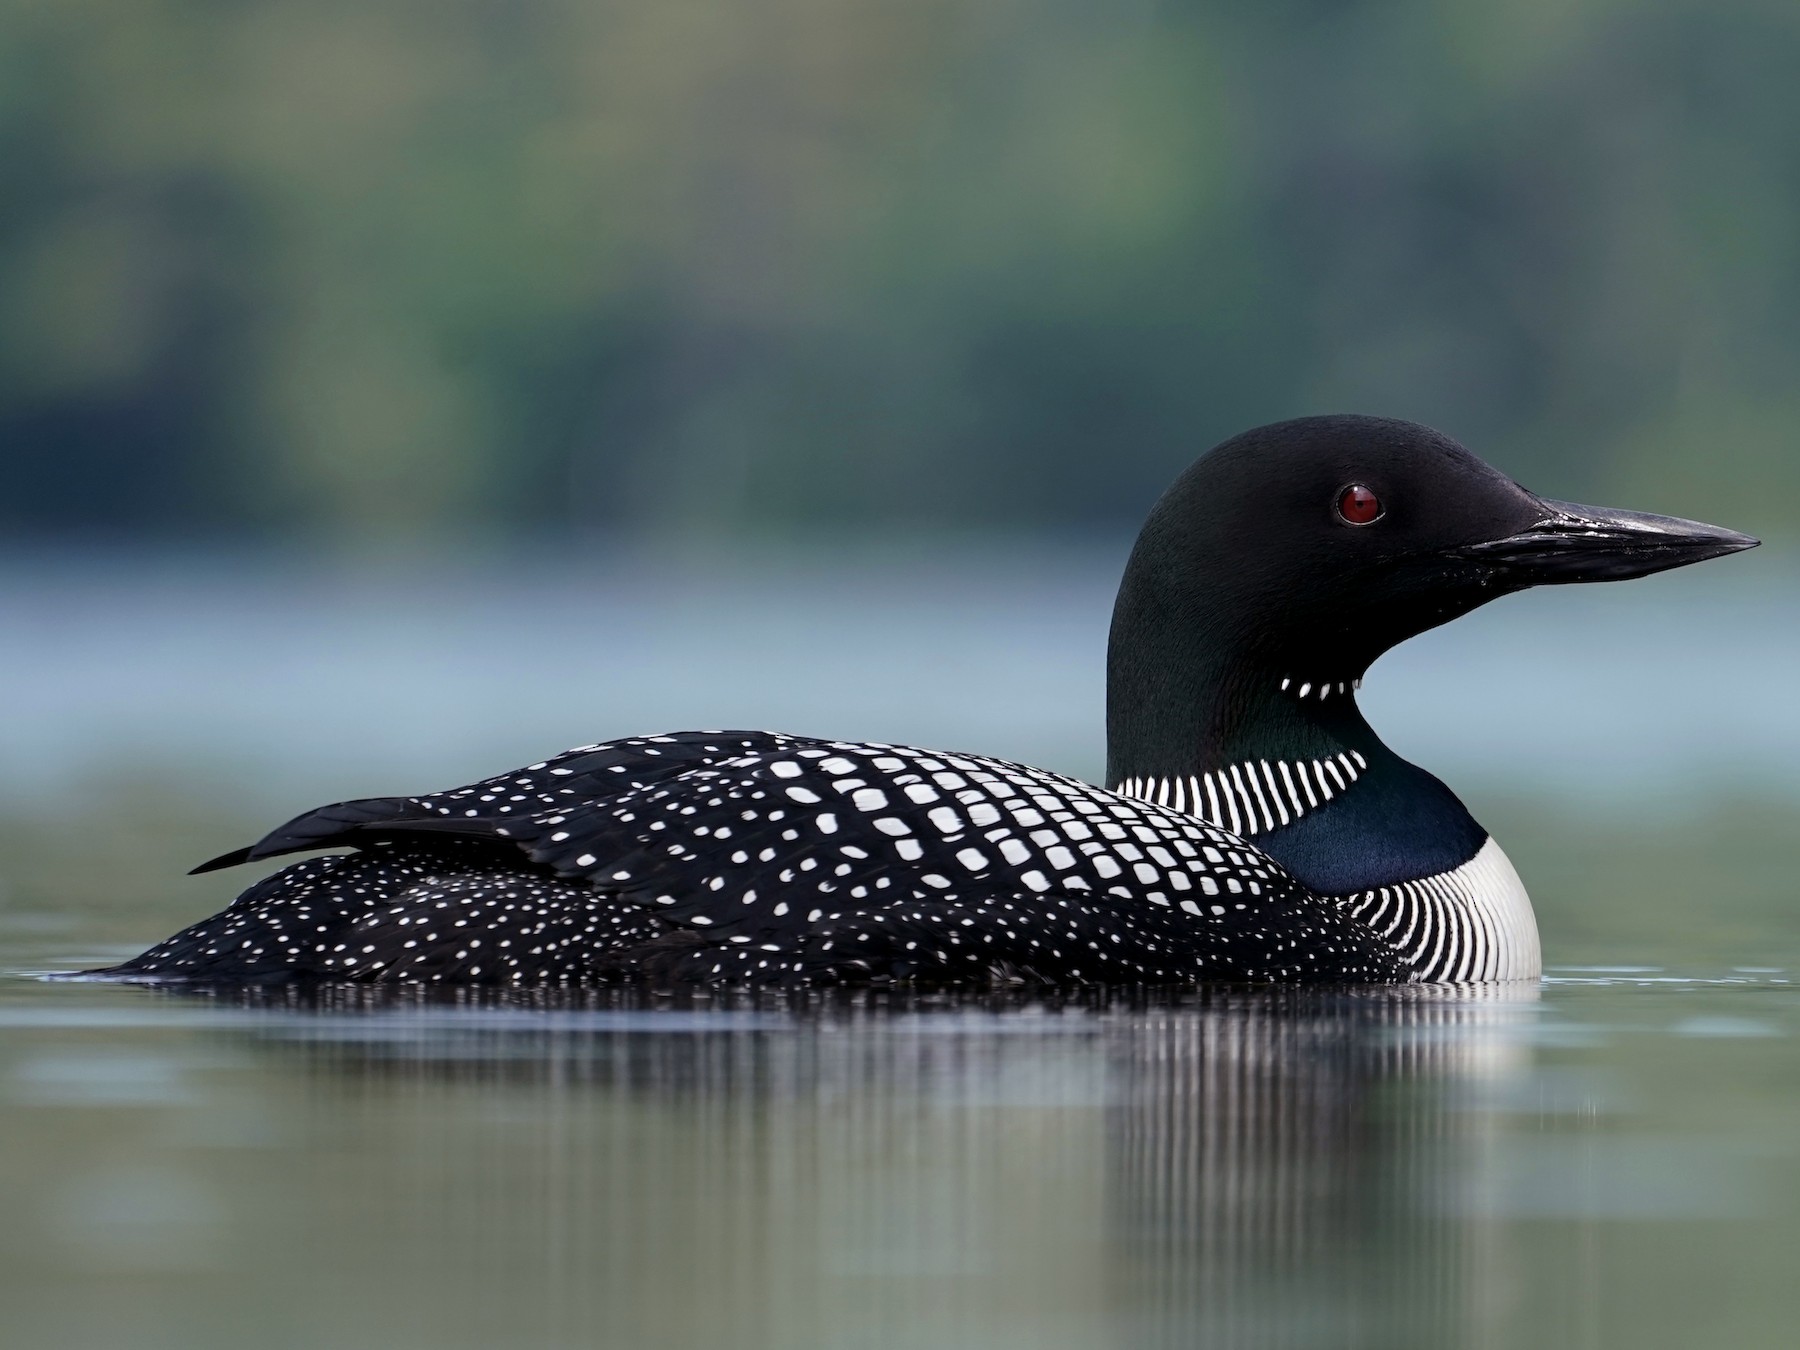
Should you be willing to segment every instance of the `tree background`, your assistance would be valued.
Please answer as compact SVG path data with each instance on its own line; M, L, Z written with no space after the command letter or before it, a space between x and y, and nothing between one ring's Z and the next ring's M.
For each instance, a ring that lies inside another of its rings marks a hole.
M1567 0L1513 4L1000 0L322 0L5 0L0 6L0 538L276 539L329 549L551 540L630 530L779 535L812 531L1125 530L1195 452L1248 425L1307 412L1360 409L1436 423L1541 491L1718 519L1780 536L1800 509L1800 9L1778 0Z

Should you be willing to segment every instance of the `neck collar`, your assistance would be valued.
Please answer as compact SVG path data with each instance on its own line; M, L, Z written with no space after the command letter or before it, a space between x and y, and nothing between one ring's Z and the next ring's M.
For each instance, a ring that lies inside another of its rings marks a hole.
M1172 806L1251 839L1310 888L1322 894L1343 895L1431 876L1462 866L1478 853L1488 836L1444 783L1390 751L1367 723L1354 700L1363 669L1331 669L1328 661L1260 660L1252 643L1216 632L1211 640L1195 640L1193 623L1159 622L1153 607L1133 606L1122 589L1109 650L1107 705L1108 787Z

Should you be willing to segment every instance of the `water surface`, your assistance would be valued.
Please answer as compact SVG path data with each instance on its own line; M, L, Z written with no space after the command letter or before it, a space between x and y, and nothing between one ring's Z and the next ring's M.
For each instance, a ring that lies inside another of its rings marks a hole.
M655 996L623 992L207 994L10 980L0 987L0 1293L9 1344L166 1346L981 1346L1791 1345L1800 1302L1791 1274L1800 1239L1800 1002L1785 970L1736 970L1700 976L1646 970L1560 973L1545 984L1456 991L1219 991L1181 996Z

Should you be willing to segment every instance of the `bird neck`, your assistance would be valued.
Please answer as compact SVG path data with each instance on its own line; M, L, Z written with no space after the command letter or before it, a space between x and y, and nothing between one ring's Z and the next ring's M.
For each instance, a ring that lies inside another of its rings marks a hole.
M1448 872L1470 861L1486 841L1486 834L1446 785L1388 749L1364 719L1354 699L1366 663L1302 657L1215 624L1203 638L1192 624L1159 622L1160 616L1131 608L1122 592L1109 650L1107 703L1108 787L1194 814L1254 841L1305 884L1321 894L1344 895Z

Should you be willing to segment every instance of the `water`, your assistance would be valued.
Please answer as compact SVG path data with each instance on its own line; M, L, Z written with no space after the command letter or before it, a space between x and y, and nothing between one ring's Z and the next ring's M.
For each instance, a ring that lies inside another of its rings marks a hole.
M1790 1347L1800 1335L1800 917L1793 854L1800 628L1781 589L1652 589L1519 599L1385 661L1364 697L1379 727L1462 790L1532 885L1552 971L1543 985L1464 991L1215 992L1182 996L799 997L203 995L29 978L121 957L225 902L247 876L182 877L185 868L318 799L448 783L597 736L687 722L734 721L972 745L1079 770L1095 768L1106 567L1068 562L966 580L894 566L645 591L620 576L523 587L389 576L347 595L316 575L93 572L0 577L0 619L16 654L0 677L0 1150L0 1345L94 1347L848 1347Z
M139 560L0 558L0 636L15 659L1 661L0 796L19 808L117 782L123 771L164 772L284 815L340 796L421 790L470 781L579 743L675 728L744 726L975 750L1096 777L1102 770L1103 666L1110 606L1128 540L1055 550L921 541L904 553L830 550L741 556L600 554L529 566L457 559L380 561L338 568L254 556ZM1453 782L1499 782L1594 809L1678 803L1733 786L1800 799L1800 560L1770 551L1624 586L1559 588L1507 599L1400 647L1371 671L1361 702L1391 744Z
M1444 994L1217 993L1169 1001L863 997L661 1000L626 995L418 1000L189 998L143 990L9 984L0 996L0 1296L7 1344L74 1346L845 1346L1791 1346L1800 1304L1791 1264L1800 1236L1800 1001L1786 973L1736 971L1700 978L1641 972L1569 974L1537 987Z
M1791 1346L1800 1308L1792 1267L1800 1239L1800 953L1786 808L1616 824L1497 798L1492 821L1534 884L1553 970L1544 984L1461 991L1217 992L1175 998L851 995L665 998L628 994L210 994L0 978L0 1345L176 1347L771 1347L1290 1347ZM98 801L89 822L0 817L0 960L13 971L68 969L121 956L226 899L237 877L182 878L180 866L249 828L238 802L173 800L160 788Z

